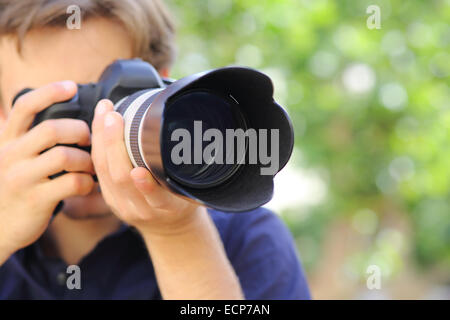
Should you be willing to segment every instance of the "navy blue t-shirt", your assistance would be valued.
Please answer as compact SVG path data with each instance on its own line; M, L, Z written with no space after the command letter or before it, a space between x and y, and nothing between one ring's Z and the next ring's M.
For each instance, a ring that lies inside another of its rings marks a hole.
M134 229L124 226L120 230L104 238L79 264L81 272L81 289L68 289L66 282L67 272L67 266L61 259L45 257L37 243L17 252L0 267L0 299L161 299L150 257L142 238ZM308 286L297 255L291 235L278 217L267 209L261 208L247 213L233 214L214 211L209 212L219 232L229 259L238 277L247 299L310 299Z

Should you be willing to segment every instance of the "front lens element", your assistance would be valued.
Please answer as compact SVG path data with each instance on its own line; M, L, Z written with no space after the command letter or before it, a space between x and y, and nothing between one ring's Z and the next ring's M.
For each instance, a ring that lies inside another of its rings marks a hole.
M208 91L196 90L182 93L168 102L164 116L164 124L162 130L162 145L161 149L167 175L180 184L195 188L206 188L218 185L231 177L239 168L241 159L236 159L227 165L227 160L231 151L235 156L237 153L235 148L227 150L226 145L226 139L227 129L235 130L240 129L246 130L244 118L235 99ZM213 129L222 136L221 141L215 141L214 137L209 140L204 138L204 134L208 129ZM183 141L185 147L189 146L190 150L184 148L180 151L181 139L173 139L175 135L180 138L180 129L186 133L188 133L189 141ZM214 152L218 149L213 149L213 153L208 153L213 157L205 157L203 151L212 143L222 148L222 152ZM178 151L176 155L188 160L180 164L179 161L174 161L172 151L176 146Z

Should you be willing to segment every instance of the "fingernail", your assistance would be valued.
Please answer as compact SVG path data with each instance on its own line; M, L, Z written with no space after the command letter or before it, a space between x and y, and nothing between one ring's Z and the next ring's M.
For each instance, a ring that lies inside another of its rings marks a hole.
M75 86L73 82L71 81L62 81L61 84L65 91L69 91L73 90L74 86Z
M107 127L113 126L115 122L115 119L112 113L108 113L105 118L104 126L105 125Z
M97 104L96 113L98 115L102 115L106 113L107 109L107 107L104 102L99 102L98 106Z
M143 183L148 181L147 177L140 175L142 176L136 177L134 177L134 180L138 182Z

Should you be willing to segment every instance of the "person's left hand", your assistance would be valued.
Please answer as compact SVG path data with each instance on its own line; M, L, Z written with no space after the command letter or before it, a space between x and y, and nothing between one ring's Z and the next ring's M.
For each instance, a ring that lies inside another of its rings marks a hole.
M135 227L140 231L164 234L168 234L180 231L194 220L197 215L206 213L206 209L194 203L173 194L161 187L146 168L133 168L127 152L124 140L124 124L122 116L118 113L113 111L113 103L108 100L102 100L97 105L92 127L92 157L95 169L100 185L103 197L116 216L126 223Z

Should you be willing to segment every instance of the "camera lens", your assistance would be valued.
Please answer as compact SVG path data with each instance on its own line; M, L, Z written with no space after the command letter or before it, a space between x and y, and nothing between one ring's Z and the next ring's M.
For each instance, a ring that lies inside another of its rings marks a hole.
M273 99L273 86L271 80L266 75L251 69L236 67L227 67L193 75L174 82L167 81L167 86L157 83L139 87L141 90L131 90L136 85L128 82L115 100L115 110L123 115L125 144L132 166L147 168L157 182L164 188L176 194L208 207L228 212L240 212L252 210L268 202L273 194L273 177L287 163L293 148L293 132L291 123L287 114ZM132 68L133 78L139 68ZM142 73L142 79L146 79L146 75ZM272 142L274 136L278 141Z
M225 141L227 129L241 129L246 130L244 118L237 102L231 97L227 97L210 91L200 90L192 90L172 98L167 105L164 115L164 125L162 129L162 153L166 174L174 180L183 185L194 188L208 188L222 183L231 177L239 168L242 159L231 159L234 161L225 161L237 155L236 146L228 149ZM181 129L188 134L190 152L187 163L175 164L172 158L172 152L179 141L173 138L174 131ZM210 129L214 129L219 132L221 137L220 141L215 141L215 137L208 139L203 139L204 133ZM203 152L210 143L215 143L221 149L220 153L217 149L212 151L210 157L204 157Z

